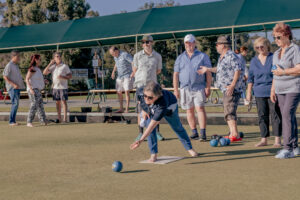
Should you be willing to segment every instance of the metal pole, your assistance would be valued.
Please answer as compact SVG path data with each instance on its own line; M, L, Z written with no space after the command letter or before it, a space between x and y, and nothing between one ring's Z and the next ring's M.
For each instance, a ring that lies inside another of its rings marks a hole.
M59 44L57 44L56 52L57 51L58 53L59 49Z
M232 27L232 49L234 52L235 48L235 44L234 31L234 27Z
M138 51L138 35L136 35L135 42L136 52L135 53L139 52Z
M178 57L178 44L177 39L174 33L172 33L173 36L175 41L176 49L176 57Z
M100 54L101 64L101 68L102 74L101 72L102 84L102 89L103 89L105 88L104 83L104 55L105 53L103 48L100 42L98 40L97 42L100 48Z
M263 25L264 30L265 34L265 38L268 38L267 32L267 28L266 30L265 25Z
M101 73L102 79L102 89L104 89L105 88L104 83L104 57L105 51L104 53L104 49L101 45L102 60L101 58L102 65L101 63L102 67L101 65L102 75Z

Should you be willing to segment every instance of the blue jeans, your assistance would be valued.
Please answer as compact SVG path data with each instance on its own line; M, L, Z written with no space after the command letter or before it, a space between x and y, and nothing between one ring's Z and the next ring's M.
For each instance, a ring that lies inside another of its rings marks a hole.
M19 104L20 94L20 89L16 89L12 88L8 91L11 101L11 110L9 120L10 125L12 123L16 123L16 116Z
M241 94L241 97L244 99L246 99L246 91L244 89Z
M186 131L183 127L178 114L178 106L175 111L169 116L164 116L164 117L173 130L177 135L179 139L183 145L186 150L188 150L192 149L192 145L188 135ZM148 137L147 139L148 141L148 145L151 154L154 154L158 153L157 139L156 134L156 128L154 128L154 129Z

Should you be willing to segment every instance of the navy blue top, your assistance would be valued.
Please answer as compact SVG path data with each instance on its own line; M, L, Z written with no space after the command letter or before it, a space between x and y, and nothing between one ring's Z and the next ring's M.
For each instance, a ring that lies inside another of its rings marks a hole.
M145 88L141 87L140 87L137 92L138 98L139 101L142 109L149 114L152 119L156 121L160 121L164 116L168 116L172 114L172 109L168 106L175 104L177 104L177 100L173 93L169 91L165 90L162 90L162 96L153 103L155 104L150 105L146 104L144 99L143 90Z
M272 85L273 75L271 71L272 69L273 58L273 54L271 53L267 56L265 64L263 66L262 64L258 58L258 56L256 56L251 60L250 64L248 80L248 83L253 83L253 88L254 96L257 97L270 97L270 94Z

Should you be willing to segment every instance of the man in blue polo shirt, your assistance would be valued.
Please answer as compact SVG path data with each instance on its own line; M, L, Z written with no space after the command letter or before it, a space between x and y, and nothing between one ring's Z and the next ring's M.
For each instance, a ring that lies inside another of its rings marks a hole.
M204 106L206 98L210 95L210 89L212 77L210 72L202 75L198 74L198 70L204 66L210 68L211 66L211 62L208 56L204 53L196 49L196 38L191 34L185 35L184 42L186 51L179 55L175 62L174 69L173 81L174 91L175 96L179 99L180 97L181 108L187 111L187 120L192 131L191 139L198 139L199 137L196 126L195 108L197 112L200 129L201 136L199 141L206 141L206 114ZM178 80L180 84L180 89L178 89Z

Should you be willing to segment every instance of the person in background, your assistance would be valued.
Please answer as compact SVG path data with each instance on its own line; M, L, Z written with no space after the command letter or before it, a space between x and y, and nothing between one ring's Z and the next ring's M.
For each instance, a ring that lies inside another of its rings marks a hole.
M178 113L178 109L177 100L173 93L166 90L162 90L159 84L153 81L149 81L145 87L139 88L140 92L137 94L141 94L138 97L142 111L142 118L147 121L146 127L147 127L141 138L130 145L130 149L134 150L139 147L146 137L148 137L148 148L149 146L151 156L150 157L149 162L153 162L157 161L158 146L157 144L156 127L162 118L165 118L178 137L184 147L192 157L196 157L199 155L193 149L190 139L182 125Z
M36 54L35 54L31 56L30 68L29 66L29 68L26 77L27 90L28 94L31 104L30 103L30 108L27 120L27 126L29 127L33 127L32 120L33 122L36 113L37 111L40 122L44 125L47 125L45 112L43 103L43 99L41 91L43 90L45 86L44 79L43 75L40 69L41 59L40 55Z
M235 50L235 52L240 60L241 62L241 63L245 69L245 73L243 79L243 90L241 96L242 97L244 101L244 105L248 106L250 102L248 100L247 102L246 95L247 84L248 74L248 69L246 63L245 57L246 57L248 52L248 48L246 46L242 46L241 48L240 46L240 49Z
M125 113L128 113L129 109L130 97L130 92L133 88L133 84L132 80L130 76L132 73L132 64L133 60L132 56L128 53L124 51L120 51L116 46L112 46L109 50L110 54L114 57L115 65L111 75L111 77L114 81L115 77L115 73L117 70L116 88L120 104L120 109L116 112L120 113L124 112L123 105L123 96L122 92L124 91L125 92L126 102Z
M290 158L300 155L300 151L298 145L298 129L297 125L296 112L300 99L300 50L299 46L292 42L292 32L290 26L283 23L277 23L273 29L273 34L275 42L279 48L278 50L274 52L273 59L274 70L273 71L274 75L270 98L273 103L275 103L277 99L278 101L282 116L282 127L283 145L283 149L276 154L275 158L283 159Z
M157 75L161 73L162 67L162 59L161 55L154 50L153 47L154 42L153 41L153 37L150 35L144 35L141 40L143 44L142 43L143 50L140 51L135 54L133 60L133 72L131 76L131 78L135 78L134 86L138 89L136 90L139 91L138 88L143 87L150 81L158 82L157 81ZM141 110L138 98L137 100L137 108L138 118L139 130L139 134L136 139L136 140L140 140L140 139L143 134L143 128L140 124L140 116ZM164 138L159 131L159 124L157 127L156 135L159 141L160 140L164 140ZM136 96L140 95L137 91L136 95Z
M211 67L211 63L209 57L205 53L201 52L196 49L196 38L191 34L187 34L184 39L185 50L176 60L174 67L173 81L174 93L177 99L180 99L182 109L186 110L188 123L192 131L191 139L200 139L200 141L206 141L206 120L205 103L206 99L210 94L210 90L212 78L210 71L205 74L198 74L197 72L202 66ZM197 113L200 129L201 136L199 137L196 124L195 109ZM179 93L178 86L178 81L180 84L180 91Z
M216 83L217 86L223 93L224 118L227 123L230 130L229 136L224 136L229 138L233 142L240 141L243 139L238 135L237 120L237 113L236 113L240 97L241 96L244 73L244 69L239 59L233 51L232 51L230 46L231 42L230 38L227 36L219 36L216 43L216 47L217 51L220 55L217 67L212 68L204 67L204 66L200 69L198 71L199 74L203 74L207 72L207 71L211 72L216 73L217 78Z
M3 73L3 79L5 80L6 86L6 90L8 91L11 101L11 109L9 119L9 125L12 126L17 126L18 124L16 121L16 117L19 105L20 93L20 89L25 89L25 85L18 65L20 61L20 56L18 51L15 50L11 52L11 59L9 63L5 66Z
M58 118L58 122L62 122L61 115L61 103L63 106L64 115L63 122L67 123L67 110L68 90L68 80L72 79L72 74L70 69L68 65L64 64L62 61L61 55L59 52L55 52L53 56L54 57L45 69L44 68L43 74L46 75L52 73L52 80L53 84L52 87L53 91L52 96L53 94L53 100L56 101L56 106Z
M272 130L273 134L275 137L274 147L281 147L282 123L280 109L278 105L278 100L274 104L271 100L270 97L273 78L272 69L273 55L270 51L271 45L268 39L262 37L258 37L254 42L254 48L257 54L251 61L249 71L248 85L247 92L247 101L251 102L252 96L252 90L253 90L256 101L259 124L261 136L261 141L255 145L256 147L267 146L267 138L270 137L270 133L269 128L270 124L269 119L271 116Z

